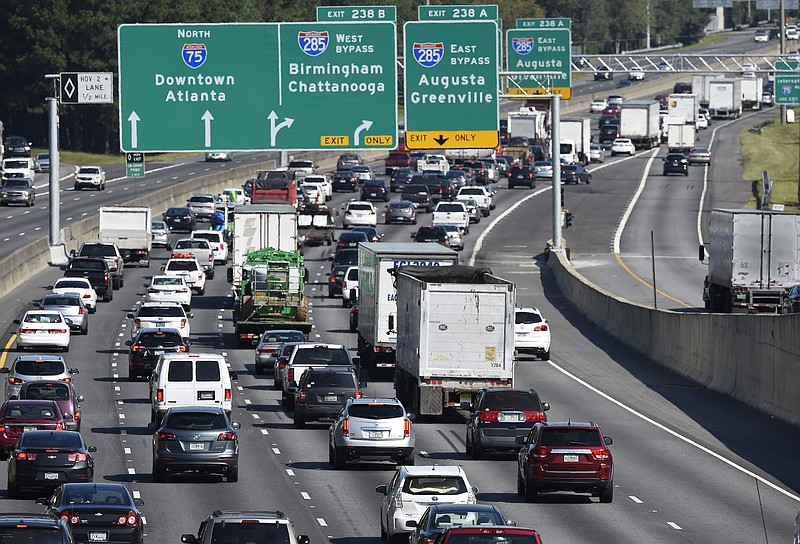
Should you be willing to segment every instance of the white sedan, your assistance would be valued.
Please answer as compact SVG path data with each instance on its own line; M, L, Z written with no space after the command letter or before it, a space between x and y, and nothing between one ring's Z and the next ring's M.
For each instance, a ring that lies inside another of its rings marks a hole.
M697 118L696 125L698 129L707 129L708 127L708 120L704 114L698 114Z
M377 226L377 213L373 203L366 201L350 201L344 207L344 213L342 221L342 225L344 229L348 228L355 225L373 226Z
M161 275L154 275L151 279L146 291L146 302L176 302L180 304L187 310L191 309L192 292L183 276Z
M21 320L13 320L18 326L16 344L18 350L22 351L26 348L37 348L46 347L59 348L65 351L69 351L71 321L63 316L60 312L44 310L29 310Z
M590 113L600 113L607 108L608 104L607 100L603 98L594 98L590 104Z
M634 155L636 151L635 147L631 140L626 138L618 138L613 141L611 148L611 155L615 156L619 154L625 154Z
M628 79L632 81L640 81L645 79L645 73L642 69L638 68L634 68L629 71L628 75Z
M325 197L326 202L327 201L331 200L333 192L332 184L330 180L327 175L323 174L316 174L312 175L309 175L304 178L303 183L311 183L318 184L321 188Z
M548 320L544 319L541 313L537 308L531 307L527 308L515 308L515 326L514 333L515 337L514 346L517 354L531 354L536 356L543 360L550 360L550 355L551 333Z
M68 278L59 278L54 285L49 288L55 294L75 293L81 296L84 304L89 310L90 314L96 312L97 298L97 294L88 279L79 277L70 277Z
M588 156L590 162L604 162L605 152L603 148L598 144L591 144L589 149Z

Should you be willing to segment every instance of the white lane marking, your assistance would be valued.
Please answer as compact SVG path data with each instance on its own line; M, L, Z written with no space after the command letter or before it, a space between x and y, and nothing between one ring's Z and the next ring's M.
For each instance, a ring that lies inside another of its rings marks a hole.
M116 391L120 391L120 387L119 386L115 386L114 389Z
M119 419L125 419L125 414L120 413L119 415Z
M556 363L549 361L550 366L551 366L576 382L635 416L652 425L664 431L689 445L694 447L746 475L758 481L789 498L794 500L800 503L800 497L785 489L773 483L706 447L639 412L595 387L561 367Z
M667 524L674 529L678 530L682 530L682 528L677 524L673 522L669 521L668 520Z
M319 525L323 527L327 527L328 525L324 518L316 518L316 520L319 524Z
M133 490L132 493L134 498L141 498L141 494L140 491L136 490Z
M244 403L248 405L252 403L251 402L249 399L244 399Z
M426 457L430 454L426 451L422 450L420 450L419 455L423 457Z
M629 496L629 497L633 502L638 504L642 504L643 502L642 500L635 496Z
M237 386L237 390L239 391L243 391L243 387L241 386Z
M272 450L274 454L278 455L282 454L281 453L278 447L273 447Z
M127 435L127 431L123 429L123 430L120 431L120 434L123 435Z
M133 468L128 468L128 473L131 475L136 474L135 469Z
M261 434L264 435L268 435L269 433L267 429L261 429Z
M252 416L255 419L260 419L260 416L257 414L253 413Z
M146 520L145 516L141 516L142 521L143 525L146 525L147 524L147 520Z
M112 374L112 375L114 379L118 379L119 377L119 375L117 374Z
M124 453L127 454L131 454L131 449L126 447L125 449L124 447Z
M310 495L306 492L301 492L301 497L305 500L311 500L311 499Z
M295 474L293 470L291 469L286 469L286 473L290 476L295 476Z
M645 167L637 190L626 209L614 235L613 252L615 254L620 254L620 240L625 227L630 216L637 202L645 187L650 170L658 152L659 148L654 148L652 154Z

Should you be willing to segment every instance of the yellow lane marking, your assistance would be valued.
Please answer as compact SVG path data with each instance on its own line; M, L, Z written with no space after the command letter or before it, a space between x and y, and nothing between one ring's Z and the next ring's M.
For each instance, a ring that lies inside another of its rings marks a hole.
M15 333L11 335L9 340L5 346L2 353L0 355L0 369L4 366L8 354L10 350L12 344L16 339L17 335Z

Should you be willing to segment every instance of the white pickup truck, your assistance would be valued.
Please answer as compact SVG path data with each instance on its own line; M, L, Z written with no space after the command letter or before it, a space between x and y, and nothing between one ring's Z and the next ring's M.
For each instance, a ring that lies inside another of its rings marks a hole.
M450 202L444 201L438 203L432 214L432 223L434 226L447 225L454 225L458 226L463 234L469 234L469 215L465 203L457 201Z
M442 155L427 154L417 161L417 172L438 172L445 174L450 170L450 166L446 157Z
M456 197L456 200L467 199L474 199L477 203L484 217L489 217L492 206L492 198L488 192L481 186L467 186L460 189Z
M208 240L201 238L188 238L178 240L173 246L172 258L189 257L193 257L200 263L204 270L208 279L214 279L214 255L212 246Z

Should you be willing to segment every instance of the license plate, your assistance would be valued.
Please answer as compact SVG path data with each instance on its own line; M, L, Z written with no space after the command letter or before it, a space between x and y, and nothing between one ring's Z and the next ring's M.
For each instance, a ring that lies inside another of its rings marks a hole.
M189 449L193 451L198 450L204 450L204 443L190 443L189 445Z
M382 438L383 436L383 432L381 431L369 431L368 436L368 438L375 438L373 439Z
M158 356L159 355L163 355L165 353L164 350L155 350L154 353L154 355Z
M44 479L47 480L58 480L59 478L59 473L55 473L47 472L44 475Z
M88 535L89 541L96 542L104 542L108 540L108 533L104 532L89 532Z
M159 327L166 327L166 322L162 321L158 322L156 322L156 326Z
M564 455L564 462L569 463L579 462L578 461L580 456L576 455L568 454L569 455Z
M38 429L38 427L34 426L24 426L23 428L23 432L32 431L34 431Z
M498 422L520 422L524 421L524 414L512 413L499 413L498 416Z
M324 396L324 401L327 402L336 402L338 399L339 398L335 395L328 395Z
M214 392L212 391L199 391L198 394L198 400L214 400L215 396Z

